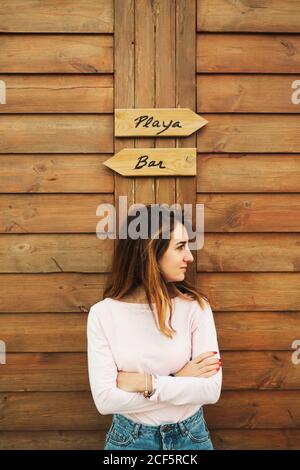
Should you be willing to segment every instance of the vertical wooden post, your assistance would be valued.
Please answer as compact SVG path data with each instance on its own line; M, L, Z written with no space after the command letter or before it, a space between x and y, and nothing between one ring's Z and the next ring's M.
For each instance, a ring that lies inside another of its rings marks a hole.
M134 22L135 0L114 1L114 21L115 25L114 44L114 108L135 108L135 31ZM115 172L114 179L115 206L117 213L117 228L119 221L118 213L119 209L119 196L127 196L128 207L135 202L134 187L134 179L122 177ZM134 138L114 138L114 154L127 147L130 148L134 147Z
M196 0L124 0L115 2L115 108L170 107L188 107L196 112ZM192 204L194 210L196 202L196 177L152 177L126 178L115 174L115 202L118 207L118 196L128 195L128 204L137 203L180 204L183 210L183 204ZM183 138L157 138L115 139L115 153L125 147L196 147L196 134ZM193 264L196 272L196 258ZM196 214L193 209L193 219Z
M196 0L176 0L176 107L187 107L196 112L196 22L197 15L196 8ZM193 210L193 221L195 221L195 208L197 199L196 188L197 177L176 177L176 200L183 208L183 204L192 204ZM197 132L186 138L177 139L177 147L197 147ZM192 271L193 280L196 281L197 260L197 253L193 251L194 260L192 267Z

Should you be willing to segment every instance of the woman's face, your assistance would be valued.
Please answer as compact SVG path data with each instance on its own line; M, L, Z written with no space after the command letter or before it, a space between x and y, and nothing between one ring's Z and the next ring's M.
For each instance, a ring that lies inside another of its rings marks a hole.
M185 277L186 269L188 263L192 263L194 259L190 250L188 246L188 239L189 239L187 231L184 225L178 222L175 227L174 232L171 233L171 237L168 249L160 259L158 262L159 267L166 281L167 282L183 281Z

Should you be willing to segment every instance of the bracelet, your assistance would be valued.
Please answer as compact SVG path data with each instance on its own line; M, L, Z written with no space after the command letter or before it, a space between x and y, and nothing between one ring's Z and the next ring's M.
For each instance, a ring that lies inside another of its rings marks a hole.
M157 376L154 374L150 374L152 378L152 392L149 392L148 387L148 375L149 374L145 373L145 390L143 394L145 398L150 398L156 391L156 387L155 389L154 385L156 382Z
M148 375L147 373L143 374L145 375L145 390L143 394L145 398L147 398L149 394L148 387L147 378L148 380Z

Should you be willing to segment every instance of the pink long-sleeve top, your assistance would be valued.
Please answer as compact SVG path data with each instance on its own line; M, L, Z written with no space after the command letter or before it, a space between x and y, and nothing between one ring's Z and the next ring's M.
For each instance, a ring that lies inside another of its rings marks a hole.
M173 377L168 375L178 371L189 361L204 352L217 351L216 358L220 356L213 314L209 303L205 301L205 308L201 309L197 301L176 297L172 300L174 307L171 326L177 331L171 340L158 329L156 308L154 304L154 317L148 304L128 303L110 298L106 298L91 306L88 317L87 326L88 350L88 368L91 391L96 407L101 415L120 414L136 422L151 425L158 425L182 421L192 415L203 405L216 403L220 397L222 381L222 368L211 377ZM117 371L157 374L156 391L150 398L145 398L142 393L124 391L117 387Z

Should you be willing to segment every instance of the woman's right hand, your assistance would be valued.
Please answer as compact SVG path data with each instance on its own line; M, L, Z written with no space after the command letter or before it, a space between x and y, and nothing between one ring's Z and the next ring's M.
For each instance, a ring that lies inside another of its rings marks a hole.
M206 352L199 355L190 361L181 369L174 375L177 377L183 376L194 377L210 377L216 374L222 365L221 359L215 357L216 355L212 352Z

